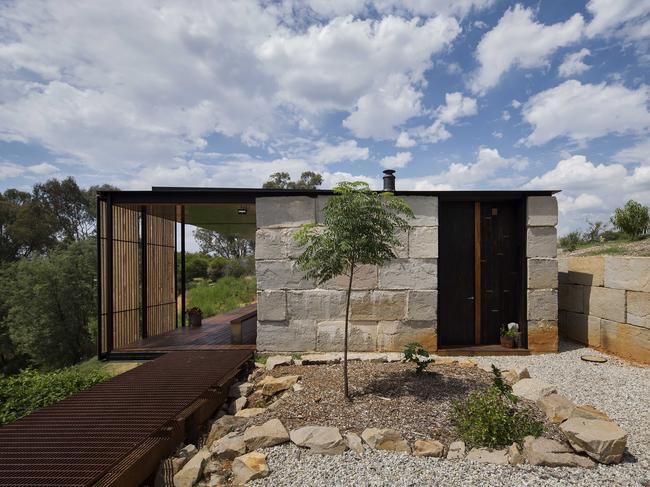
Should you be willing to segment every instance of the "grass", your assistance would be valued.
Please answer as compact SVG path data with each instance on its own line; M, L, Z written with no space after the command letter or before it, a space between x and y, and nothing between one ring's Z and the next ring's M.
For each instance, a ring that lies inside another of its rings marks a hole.
M187 309L194 307L198 307L202 310L204 318L226 312L253 302L256 295L256 281L254 276L244 276L239 278L233 277L224 277L215 282L210 282L206 280L198 281L189 291Z
M587 251L579 255L586 256L609 255L650 256L650 250L646 250L635 248L631 250L631 246L648 238L646 237L641 239L635 240L623 236L616 240L605 242L599 242L579 243L575 250L590 249Z

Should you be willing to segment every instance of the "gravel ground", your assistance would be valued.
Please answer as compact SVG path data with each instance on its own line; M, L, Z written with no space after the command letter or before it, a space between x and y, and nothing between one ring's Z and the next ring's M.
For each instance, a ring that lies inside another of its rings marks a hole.
M336 456L313 455L290 444L267 449L271 476L249 484L260 486L413 486L417 485L472 486L650 486L650 368L637 366L610 356L606 364L589 363L581 360L580 355L597 353L590 349L580 348L569 342L562 342L560 354L550 355L495 357L476 357L478 363L493 363L504 369L515 365L528 367L532 377L539 378L555 384L560 392L579 404L592 404L606 413L629 433L628 447L629 453L621 464L613 466L598 465L596 469L547 468L530 466L510 467L426 458L418 458L406 455L368 450L361 460L350 452Z

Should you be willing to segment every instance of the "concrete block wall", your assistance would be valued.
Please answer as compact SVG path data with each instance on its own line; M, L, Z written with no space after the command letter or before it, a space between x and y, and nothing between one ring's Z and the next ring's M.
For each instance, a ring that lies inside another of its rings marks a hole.
M557 237L556 228L558 217L557 199L551 196L535 196L527 198L526 207L526 252L527 274L527 307L528 349L534 352L556 352L558 347L558 280Z
M258 284L258 320L257 349L263 351L342 351L345 308L346 278L338 278L318 286L303 278L294 261L301 254L293 240L293 234L302 223L322 223L322 210L329 196L307 197L262 197L257 199L256 269ZM351 299L350 351L402 351L406 343L418 341L430 350L437 348L437 269L438 247L438 199L431 196L406 196L405 200L415 213L411 229L400 236L401 245L396 249L397 259L380 268L373 266L363 266L356 272Z
M596 348L602 349L639 362L650 363L650 257L587 256L560 258L559 287L559 328L562 335Z

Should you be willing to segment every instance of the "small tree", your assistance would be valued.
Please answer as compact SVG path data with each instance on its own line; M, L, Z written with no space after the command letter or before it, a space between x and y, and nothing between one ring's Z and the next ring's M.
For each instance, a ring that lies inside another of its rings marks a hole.
M581 236L579 231L573 231L562 237L560 237L559 242L560 247L568 251L572 251L576 250L581 241Z
M343 347L344 351L343 363L344 395L349 400L347 360L350 299L354 273L359 265L382 265L395 257L394 249L400 243L396 235L397 230L407 229L409 225L406 218L413 218L413 213L405 202L391 193L379 193L372 191L365 182L343 182L334 188L335 196L328 201L323 210L324 226L318 227L314 224L304 225L295 235L296 242L306 248L298 260L298 265L305 273L307 277L321 284L338 276L346 275L348 277Z
M612 224L618 229L634 239L638 238L648 231L650 227L650 215L648 207L641 204L633 200L629 200L623 208L618 208L614 211L614 215L611 219Z

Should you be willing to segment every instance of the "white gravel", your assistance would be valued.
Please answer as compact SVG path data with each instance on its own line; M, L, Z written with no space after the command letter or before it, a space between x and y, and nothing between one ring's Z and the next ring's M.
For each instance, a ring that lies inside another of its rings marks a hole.
M637 366L610 356L605 364L588 363L580 359L580 355L597 353L590 349L577 347L573 342L561 342L561 353L531 356L477 357L475 361L488 365L492 362L499 367L526 366L533 377L555 384L560 392L579 404L590 404L602 410L629 433L628 452L622 464L611 466L600 465L595 469L549 468L528 466L510 467L426 458L418 458L407 455L368 450L361 459L348 451L342 455L330 456L312 454L291 444L266 449L271 476L249 484L259 486L454 486L458 485L487 487L522 486L649 486L650 482L650 368Z

